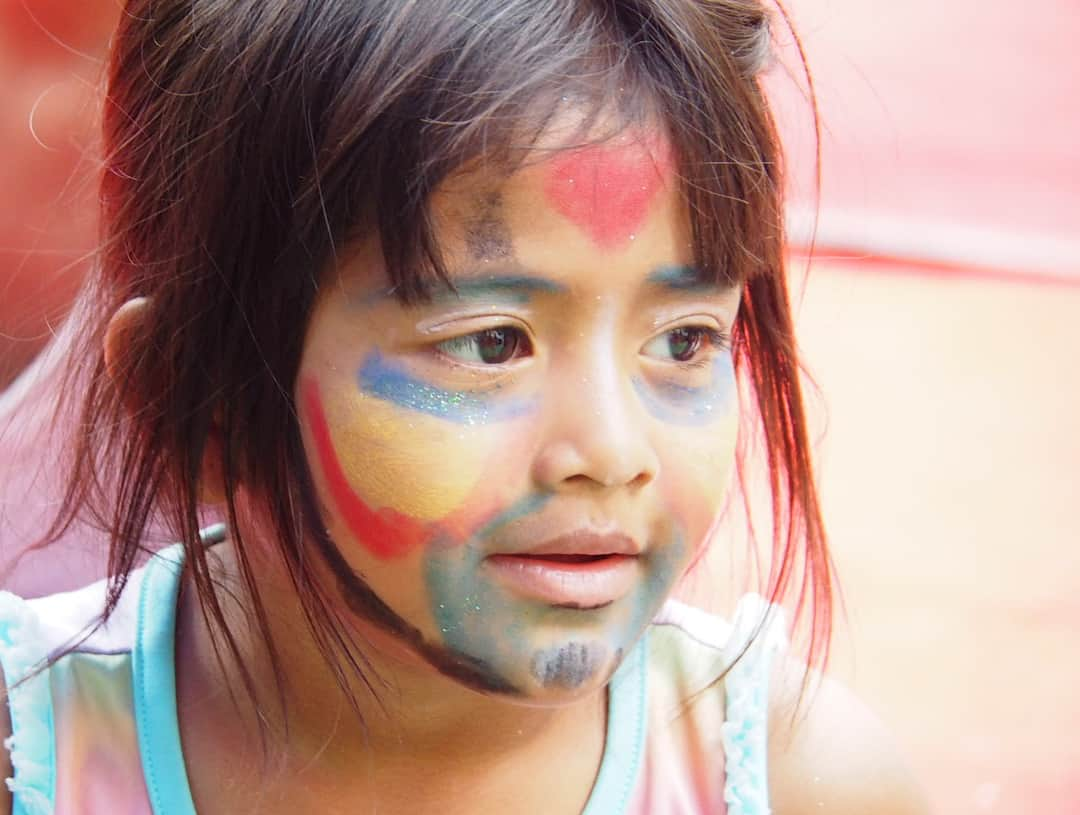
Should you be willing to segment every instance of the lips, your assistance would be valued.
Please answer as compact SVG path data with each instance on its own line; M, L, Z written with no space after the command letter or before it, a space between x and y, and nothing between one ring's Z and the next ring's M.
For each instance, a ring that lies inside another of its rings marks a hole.
M619 533L599 533L588 531L578 531L550 539L542 543L517 551L499 553L539 557L556 556L592 556L619 555L636 556L642 551L642 547L638 545L634 539L627 535Z
M600 534L581 532L552 539L521 552L493 554L484 562L496 580L513 593L559 607L593 609L610 605L632 591L638 576L640 547L632 538L619 534Z

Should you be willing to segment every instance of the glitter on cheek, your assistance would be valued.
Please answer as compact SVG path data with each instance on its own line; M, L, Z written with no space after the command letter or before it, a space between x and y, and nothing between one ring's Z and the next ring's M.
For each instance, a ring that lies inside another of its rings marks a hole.
M479 394L443 389L416 379L404 370L383 358L376 349L365 360L358 374L358 383L362 392L407 409L465 425L474 425L514 419L532 413L536 407L536 399L499 399L497 393Z
M525 450L531 442L526 428L507 424L504 432L473 431L448 434L446 425L426 417L403 423L395 406L359 395L351 388L338 389L337 423L330 422L318 381L313 377L303 380L299 394L306 439L311 449L313 464L328 498L328 505L359 544L380 559L398 558L417 548L433 546L439 540L452 547L464 543L480 531L487 534L541 505L541 498L528 498L500 515L505 489L520 475L505 463L522 460L522 456L507 455L509 450ZM501 465L504 479L484 478ZM341 397L341 390L354 393L352 397Z

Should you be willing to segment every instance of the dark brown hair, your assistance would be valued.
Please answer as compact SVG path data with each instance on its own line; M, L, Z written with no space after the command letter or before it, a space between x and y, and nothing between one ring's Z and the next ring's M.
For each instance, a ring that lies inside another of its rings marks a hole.
M130 0L112 47L104 119L105 161L101 189L103 239L93 298L100 312L86 336L90 369L67 501L54 533L90 507L109 533L110 611L144 548L147 528L158 516L183 545L201 606L228 649L239 656L213 589L199 531L199 483L207 444L220 442L230 518L235 520L238 483L257 497L259 511L272 522L277 553L291 575L316 641L341 681L364 665L304 552L326 543L296 420L294 385L313 302L337 255L360 235L378 235L390 276L403 301L422 299L432 281L446 277L428 208L430 194L449 173L473 161L511 161L569 96L586 108L659 121L670 139L691 216L696 263L706 277L745 286L733 340L737 370L756 403L753 419L763 437L773 502L774 563L768 590L775 601L796 587L813 620L812 652L822 652L831 615L830 568L812 472L784 265L783 176L777 134L758 79L770 56L770 14L755 0ZM151 314L128 344L119 379L108 377L100 348L108 318L123 301L148 295ZM273 656L264 606L242 542L236 546L253 614ZM125 409L125 392L140 394L138 411Z

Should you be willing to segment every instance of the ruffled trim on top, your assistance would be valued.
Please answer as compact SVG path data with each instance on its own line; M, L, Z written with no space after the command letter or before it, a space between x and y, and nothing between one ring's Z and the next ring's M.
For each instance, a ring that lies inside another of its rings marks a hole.
M9 696L7 702L11 713L12 735L3 743L11 755L14 777L5 781L14 796L13 815L47 815L52 812L55 768L52 703L48 671L42 671L21 684L16 684L40 665L47 655L44 651L46 639L35 613L26 601L7 592L0 592L0 662L3 668Z
M726 697L726 719L720 730L725 754L725 797L728 815L769 815L767 760L767 744L770 670L773 656L787 647L786 620L782 609L768 604L760 595L748 594L741 599L736 610L733 633L725 650L733 660L746 648L725 677Z

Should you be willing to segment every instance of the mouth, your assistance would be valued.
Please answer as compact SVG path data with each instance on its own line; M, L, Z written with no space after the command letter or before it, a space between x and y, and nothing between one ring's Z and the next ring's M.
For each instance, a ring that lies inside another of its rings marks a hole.
M587 610L601 608L612 604L632 591L638 578L640 547L630 538L620 535L575 534L551 540L521 553L498 553L490 556L484 561L496 580L513 593L557 607Z

